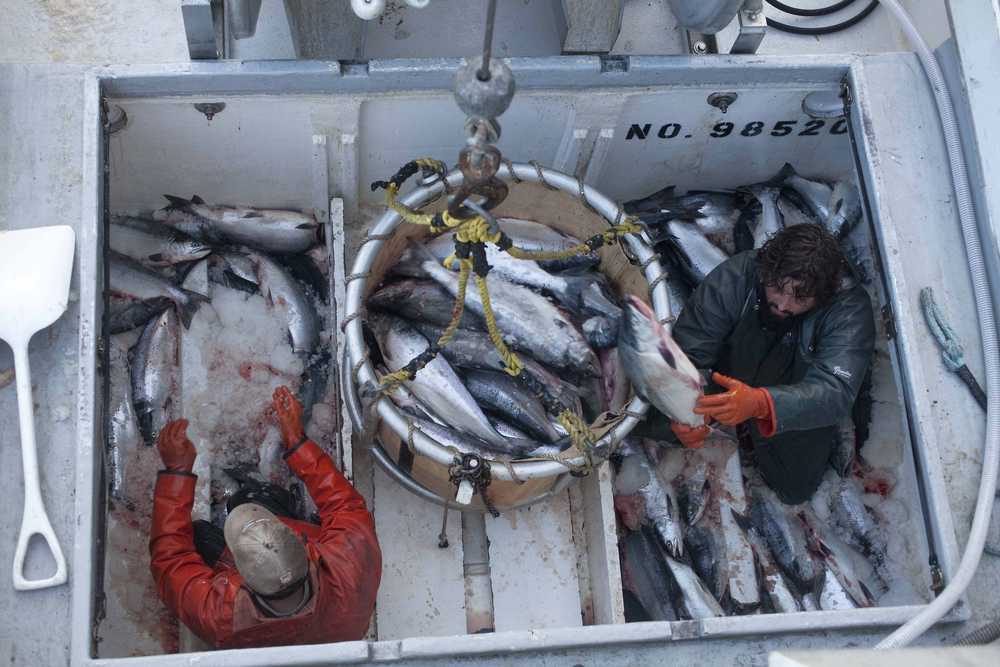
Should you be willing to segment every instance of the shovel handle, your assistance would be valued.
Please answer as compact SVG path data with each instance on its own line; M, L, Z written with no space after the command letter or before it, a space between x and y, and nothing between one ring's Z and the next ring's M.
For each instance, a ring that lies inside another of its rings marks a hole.
M45 509L40 488L33 418L33 403L28 355L28 341L11 342L15 362L24 483L24 505L22 521L14 556L13 569L13 583L15 590L33 590L64 584L67 579L66 561ZM56 573L50 577L42 579L25 579L24 566L29 540L34 535L40 535L45 541L56 563Z

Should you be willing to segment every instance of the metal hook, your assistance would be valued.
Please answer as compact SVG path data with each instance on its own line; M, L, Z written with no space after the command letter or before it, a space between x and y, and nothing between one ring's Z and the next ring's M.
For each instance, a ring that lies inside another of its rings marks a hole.
M489 211L480 204L473 201L468 197L462 204L484 219L489 227L492 234L500 233L500 229L497 221L490 211Z

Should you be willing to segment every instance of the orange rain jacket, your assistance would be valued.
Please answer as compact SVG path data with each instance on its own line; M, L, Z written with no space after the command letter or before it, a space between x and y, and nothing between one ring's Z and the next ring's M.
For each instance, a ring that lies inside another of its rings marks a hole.
M292 471L303 481L317 506L322 525L280 518L303 538L310 563L311 598L304 608L290 617L278 618L269 616L253 601L253 595L236 568L228 547L213 567L209 567L195 550L191 514L197 477L190 473L161 471L156 482L150 543L151 569L161 600L199 637L218 648L236 648L333 642L362 639L369 627L381 574L381 554L372 518L362 497L335 467L330 457L309 439L284 456Z

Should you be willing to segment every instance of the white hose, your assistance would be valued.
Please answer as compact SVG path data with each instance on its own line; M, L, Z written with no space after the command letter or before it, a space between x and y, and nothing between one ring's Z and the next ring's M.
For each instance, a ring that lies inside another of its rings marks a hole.
M1000 416L996 402L1000 392L1000 354L989 286L984 264L965 162L951 98L938 62L897 0L881 0L881 4L894 15L915 49L934 92L945 139L980 327L985 367L988 403L987 410L987 423L981 482L968 541L957 571L942 593L913 618L879 643L876 648L895 648L907 646L940 619L953 607L969 585L978 567L988 530L1000 461Z

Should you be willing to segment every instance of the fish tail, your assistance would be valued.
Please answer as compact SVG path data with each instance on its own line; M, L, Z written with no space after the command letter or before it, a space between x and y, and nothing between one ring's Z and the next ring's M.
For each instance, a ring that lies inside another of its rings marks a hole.
M307 426L311 419L313 405L320 400L327 387L331 357L330 351L324 348L317 353L311 356L308 360L302 375L297 397L303 407L302 423Z
M135 401L134 406L136 417L136 422L145 445L149 447L154 446L155 442L156 432L154 434L152 405L145 401Z
M168 200L169 204L167 208L183 210L188 210L192 203L192 201L184 198L166 194L162 195Z
M610 319L621 316L621 309L608 294L599 282L588 276L566 277L566 288L561 296L565 298L567 303L571 303L574 308L586 308L587 304L584 295L584 290L591 289L594 294L590 297L591 303L587 315L599 315Z
M181 290L187 298L185 302L177 304L178 308L178 315L185 329L189 328L194 315L198 310L202 304L212 302L209 297L190 290Z
M732 516L738 526L745 532L749 532L752 527L752 523L749 517L746 515L736 511L730 505L729 509Z
M675 190L675 186L669 184L668 186L645 197L625 203L625 209L626 213L633 214L652 211L667 207L674 200Z
M702 210L703 206L698 204L692 204L686 205L677 209L679 219L692 220L704 217L702 214Z
M776 174L770 179L762 182L760 185L771 187L775 187L783 185L787 179L796 175L797 173L791 163L786 162Z
M688 525L694 525L699 521L706 511L708 504L708 497L710 493L710 482L706 479L702 487L699 491L699 495L698 500L694 503L693 510L688 518Z
M241 277L229 270L224 270L221 274L219 278L221 284L229 288L251 294L259 294L259 285L251 281Z
M316 243L322 245L326 243L326 225L318 222L315 225L315 229ZM312 223L307 223L299 228L306 226Z

